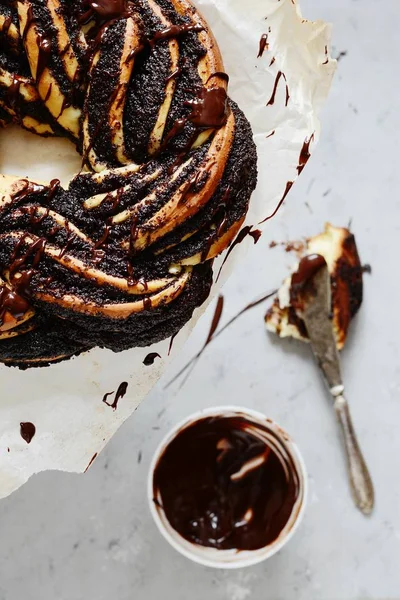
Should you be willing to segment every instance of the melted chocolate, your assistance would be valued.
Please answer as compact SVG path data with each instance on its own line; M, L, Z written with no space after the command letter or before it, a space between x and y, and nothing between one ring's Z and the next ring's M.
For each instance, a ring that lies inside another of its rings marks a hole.
M159 354L155 352L154 353L150 353L147 355L143 361L143 363L145 366L149 366L153 365L156 358L161 358L160 354Z
M48 66L49 61L51 56L51 39L47 38L41 34L38 34L37 37L38 53L38 57L36 74L35 78L37 85L40 81L44 71Z
M314 293L314 278L316 275L322 268L327 266L327 264L324 257L318 254L312 254L304 257L300 262L297 272L293 273L291 280L291 288L290 292L291 298L291 303L294 308L301 308L303 296L306 294Z
M21 422L20 425L20 434L22 438L26 441L29 445L35 435L36 431L36 428L34 424L30 422Z
M121 18L127 16L128 11L127 4L127 0L89 0L87 3L92 11L97 15L103 20L107 21L113 19Z
M27 180L21 180L24 181L24 187L12 194L12 201L18 202L24 200L31 195L41 194L46 191L47 187Z
M288 181L283 195L277 206L273 212L273 213L268 216L258 224L262 224L274 217L282 205L291 189L294 183L293 181Z
M223 267L228 259L229 256L236 246L243 242L243 241L247 236L251 236L255 244L258 242L262 233L260 230L252 230L253 226L245 226L238 234L237 236L230 246L228 251L225 256L222 264L218 273L217 280L218 281L220 275Z
M282 71L278 71L276 77L272 94L268 102L267 101L267 106L270 106L274 104L278 87L279 82L282 76L284 78L286 86L286 91L285 106L287 106L290 98L289 90L285 75Z
M45 238L40 238L28 245L27 249L20 257L16 258L21 246L25 242L25 237L23 236L15 248L13 257L12 261L10 265L10 273L12 276L15 272L24 267L29 257L33 256L33 267L36 267L39 263L42 257L47 241Z
M261 36L259 44L259 51L257 57L257 58L261 58L263 55L266 49L268 50L268 34L265 34L265 33Z
M203 87L200 91L197 98L187 103L192 109L189 119L198 129L219 128L226 124L227 118L227 94L225 88L219 87L215 87L207 88Z
M20 89L22 81L20 77L18 75L14 74L12 77L12 81L11 85L7 88L6 94L10 104L13 108L15 108L17 104L19 99Z
M310 145L312 141L314 138L314 134L312 134L309 139L304 141L300 154L298 167L297 168L299 176L307 163L311 155L309 149L310 149Z
M178 37L184 34L192 31L199 32L203 31L204 27L200 24L185 24L181 25L171 25L161 31L156 32L152 38L147 43L152 47L158 42L160 41Z
M116 392L112 392L108 393L105 394L102 401L109 406L115 410L117 409L117 407L119 400L123 398L127 392L128 384L127 382L122 382L119 386ZM111 403L108 402L107 398L111 395L115 393L114 401Z
M219 549L256 550L269 545L277 539L288 521L299 495L299 485L297 472L289 456L280 447L279 441L270 429L254 423L242 415L228 417L208 417L195 422L179 432L163 453L154 471L153 487L155 501L162 507L170 524L179 534L192 543Z
M30 306L26 299L24 298L14 290L10 289L3 284L0 288L0 328L4 321L4 317L6 312L10 313L14 318L19 319L29 310Z

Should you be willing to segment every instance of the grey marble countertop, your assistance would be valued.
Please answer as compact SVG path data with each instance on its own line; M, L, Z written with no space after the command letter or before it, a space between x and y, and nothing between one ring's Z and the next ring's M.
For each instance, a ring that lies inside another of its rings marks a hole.
M398 241L400 237L399 182L396 159L400 121L399 49L398 38L400 6L397 0L302 0L304 16L323 18L334 23L334 54L343 53L331 96L324 112L322 141L286 203L253 252L235 273L225 289L226 319L262 293L278 285L294 259L279 248L269 249L270 240L289 240L317 233L327 219L340 226L352 220L362 259L372 265L373 273L365 278L365 301L343 355L344 376L356 426L376 484L376 511L368 520L352 506L334 415L306 346L293 342L280 343L267 335L263 328L263 305L249 312L211 344L184 386L165 389L165 377L115 437L86 476L52 473L41 474L0 504L1 541L0 552L0 600L109 600L151 600L155 599L192 600L354 600L400 598L400 492L399 459L400 387ZM197 409L218 404L242 404L262 411L283 425L297 440L309 469L310 501L303 524L288 546L265 564L237 572L216 571L193 565L169 547L155 528L146 504L145 485L149 461L160 439L174 423ZM203 340L210 321L212 308L200 323L174 371L184 364Z

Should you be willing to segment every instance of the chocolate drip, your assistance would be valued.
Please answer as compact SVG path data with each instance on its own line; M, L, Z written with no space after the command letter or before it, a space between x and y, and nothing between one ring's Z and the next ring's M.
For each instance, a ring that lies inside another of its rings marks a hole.
M24 253L17 258L18 253L20 248L25 241L26 235L20 239L20 240L16 246L14 252L10 266L10 274L13 275L17 271L25 266L27 260L33 255L33 259L32 264L35 268L39 263L42 257L47 241L45 238L40 238L28 245L28 247Z
M12 108L16 108L18 104L20 92L20 89L22 81L21 77L13 73L12 80L12 84L8 87L6 92L7 98Z
M309 149L310 149L310 145L314 137L314 134L312 134L309 139L304 141L300 154L298 168L297 166L298 174L300 175L308 161L311 155Z
M266 49L268 50L268 34L264 33L261 37L260 39L259 46L259 51L257 57L257 58L261 58L263 55Z
M229 257L232 252L236 246L243 242L243 241L247 236L251 236L255 244L258 242L262 233L260 230L253 230L253 226L245 226L238 234L237 236L230 246L225 256L222 264L217 277L217 281L221 273L222 269Z
M191 107L192 111L188 118L198 129L219 128L226 124L227 118L227 94L225 89L221 87L215 87L207 88L203 87L200 91L197 98L186 103Z
M16 202L22 201L31 195L36 195L44 193L47 189L46 186L40 185L30 181L26 180L21 180L24 181L24 187L11 195L12 200Z
M288 181L283 195L277 206L274 210L273 213L268 216L260 222L259 223L260 225L264 223L274 217L284 202L294 183L293 181Z
M5 313L9 312L14 318L19 319L29 310L30 306L26 299L19 295L16 291L9 288L5 285L0 285L0 328L4 321Z
M38 57L36 75L35 79L37 84L39 84L44 71L48 66L49 61L51 56L51 39L45 37L43 34L39 33L37 36L38 52Z
M31 444L30 443L35 435L36 431L36 428L34 424L30 422L21 422L20 425L20 433L21 437L25 440L27 444Z
M285 106L288 106L288 104L290 97L289 90L285 75L282 71L278 71L276 77L272 94L268 102L267 101L267 106L270 106L274 104L278 87L279 82L282 76L284 78L286 87L286 91Z
M252 302L247 305L233 317L222 327L215 334L215 330L207 344L203 346L199 352L190 360L186 363L184 367L178 372L168 384L167 387L177 380L190 366L197 362L205 350L208 344L218 337L239 318L248 311L250 310L274 296L275 296L278 290L274 290L274 291L262 296L262 297ZM217 305L216 312L219 310Z
M120 18L125 17L129 14L128 8L128 4L127 0L90 0L86 2L86 3L95 14L99 16L103 20L108 20Z
M289 520L299 495L299 482L296 467L276 436L267 425L263 426L249 420L244 416L238 415L230 417L209 417L201 419L180 431L164 451L154 471L153 488L155 502L161 507L172 527L185 539L195 544L219 549L256 550L271 544L277 539Z
M182 35L192 31L196 32L200 32L204 30L204 27L200 24L185 24L181 25L171 25L164 29L155 33L154 36L147 42L152 48L157 43L163 40L165 40L178 37Z

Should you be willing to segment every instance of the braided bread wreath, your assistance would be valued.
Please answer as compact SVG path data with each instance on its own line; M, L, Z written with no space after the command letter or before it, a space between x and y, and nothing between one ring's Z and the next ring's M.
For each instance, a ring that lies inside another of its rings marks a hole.
M82 169L64 190L57 179L44 186L31 180L1 176L0 185L0 361L23 368L46 366L97 346L118 351L152 344L175 334L191 317L194 309L205 301L211 288L213 259L230 245L242 225L256 181L256 152L250 125L236 104L227 95L228 76L224 72L219 50L206 22L188 0L0 0L0 124L15 123L39 135L68 137L82 154Z

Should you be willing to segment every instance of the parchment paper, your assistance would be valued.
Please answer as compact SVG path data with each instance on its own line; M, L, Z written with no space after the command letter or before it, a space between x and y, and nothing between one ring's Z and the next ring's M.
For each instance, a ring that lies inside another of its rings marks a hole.
M247 223L262 228L274 225L272 219L259 226L259 222L272 214L290 185L296 179L303 146L313 136L310 152L318 140L320 127L318 113L327 96L337 63L329 57L330 29L324 22L308 22L302 19L296 0L198 0L194 3L199 7L212 27L221 49L227 71L231 77L229 93L239 104L251 122L258 148L259 166L259 185L252 198ZM162 374L168 363L179 351L208 304L195 312L193 319L177 336L168 357L169 340L150 348L162 356L150 367L141 363L151 349L138 349L119 354L97 349L64 363L47 368L23 372L0 365L0 497L5 497L24 483L32 474L49 469L78 472L84 472L119 427L133 412ZM57 177L64 182L79 169L80 161L72 146L65 140L44 140L15 128L0 132L0 172L45 180ZM208 301L217 293L236 263L254 242L250 237L234 248ZM128 390L115 411L101 401L105 393L115 391L123 380L128 382ZM33 422L36 428L36 433L29 445L20 435L20 422ZM268 34L268 45L262 58L257 58L261 34ZM267 106L277 82L275 101Z

